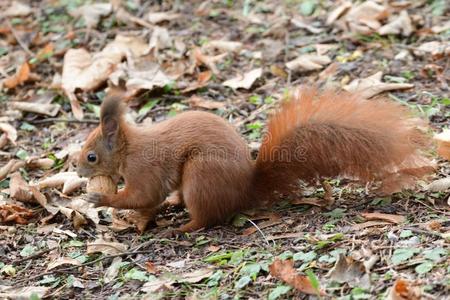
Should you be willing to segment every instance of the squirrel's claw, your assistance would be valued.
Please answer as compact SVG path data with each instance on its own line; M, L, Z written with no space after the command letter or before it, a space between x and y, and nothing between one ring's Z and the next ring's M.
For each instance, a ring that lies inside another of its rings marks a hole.
M103 195L102 193L92 192L85 195L84 200L95 205L93 206L97 206L95 207L101 206L101 202Z

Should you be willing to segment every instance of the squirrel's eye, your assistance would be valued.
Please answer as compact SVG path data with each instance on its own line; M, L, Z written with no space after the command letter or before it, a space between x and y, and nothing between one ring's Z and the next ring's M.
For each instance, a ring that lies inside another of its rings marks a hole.
M87 158L88 162L94 163L95 161L96 163L97 158L96 154L92 152L90 153L88 153Z

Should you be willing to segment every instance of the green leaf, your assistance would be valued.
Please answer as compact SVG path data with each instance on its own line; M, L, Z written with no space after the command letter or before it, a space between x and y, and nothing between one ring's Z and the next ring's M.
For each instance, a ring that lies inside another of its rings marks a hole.
M21 130L30 131L30 132L35 130L36 128L35 126L26 122L23 122L20 127Z
M407 238L412 236L413 234L411 230L402 230L402 232L400 234L400 238Z
M345 215L345 211L347 210L341 208L337 208L329 212L323 214L326 216L328 216L335 219L340 219Z
M231 258L232 254L232 252L226 252L222 253L214 254L205 258L204 261L210 263L219 262L224 260L228 260Z
M41 285L50 284L50 283L59 282L60 280L60 279L52 275L46 275L44 276L43 277L40 281L37 282Z
M20 149L16 152L16 156L20 159L23 160L27 160L29 156L29 154L27 153L28 152L22 149Z
M423 256L427 259L434 261L438 261L440 260L442 256L449 256L449 252L443 248L434 248L436 249L428 250L424 251Z
M308 270L305 272L307 276L310 281L312 286L316 291L319 294L320 287L320 283L318 279L312 270Z
M432 14L435 16L440 16L444 15L447 6L446 1L448 0L434 0L431 5L432 10Z
M1 268L0 273L8 274L7 275L12 277L15 276L17 271L16 270L14 267L15 266L9 265L5 265Z
M77 240L70 240L67 245L69 247L82 247L84 246L84 242Z
M253 95L249 97L249 102L255 105L259 105L262 104L262 97L258 95Z
M279 259L284 260L290 259L293 258L293 253L290 251L288 250L284 252L278 256Z
M239 228L244 226L248 219L247 217L241 214L238 214L233 218L232 225Z
M208 278L207 282L207 286L210 287L218 286L219 283L223 276L223 272L220 270L218 270L212 275Z
M87 103L86 105L89 110L93 113L94 113L95 117L100 118L100 107L99 105L95 105L90 103Z
M302 252L299 252L293 255L293 259L294 261L298 261L309 262L314 260L317 256L316 252L312 251L306 253Z
M235 288L240 289L241 289L248 285L252 280L250 277L251 276L242 276L235 284Z
M124 278L128 280L132 280L147 281L148 279L148 277L144 271L141 271L135 268L131 268L124 276Z
M308 16L312 15L315 9L317 4L315 0L304 0L300 6L300 10L301 12L304 16Z
M256 263L251 263L253 264L248 264L242 267L239 274L249 276L254 280L255 280L259 273L261 269L261 265Z
M268 300L275 300L279 298L281 296L287 293L291 290L291 287L286 285L281 285L279 286L278 286L270 292L269 297L268 295Z
M395 250L391 258L392 263L396 265L397 265L411 258L416 253L420 250L417 249L409 248L401 248Z
M244 255L244 251L240 250L232 253L229 263L232 265L238 265L243 261Z
M149 112L159 101L159 99L155 99L153 100L149 100L145 105L141 107L138 113L139 115L143 115Z
M27 244L29 245L27 245L21 250L20 255L23 257L27 257L35 253L36 248L34 246Z
M33 292L30 296L30 298L28 299L33 300L40 300L41 299L37 294Z
M434 263L432 261L428 261L428 260L420 264L415 267L415 269L416 273L420 274L424 274L429 272L430 271L431 271L434 266Z

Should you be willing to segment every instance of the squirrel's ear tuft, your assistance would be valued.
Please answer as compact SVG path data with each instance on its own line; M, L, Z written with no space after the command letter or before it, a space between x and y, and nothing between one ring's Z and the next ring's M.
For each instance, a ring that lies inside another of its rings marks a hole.
M100 123L102 134L108 148L108 149L112 150L117 141L117 139L122 122L123 115L125 110L125 106L121 97L118 94L114 93L106 96L102 103L100 113Z

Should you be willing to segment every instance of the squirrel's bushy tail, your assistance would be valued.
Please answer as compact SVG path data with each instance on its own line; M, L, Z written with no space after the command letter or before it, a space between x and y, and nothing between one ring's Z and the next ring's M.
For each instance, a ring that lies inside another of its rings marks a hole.
M259 196L268 195L273 191L288 192L298 179L310 182L322 177L333 177L340 176L353 178L363 182L382 181L385 192L395 192L415 178L430 172L433 168L424 163L428 160L420 154L429 144L429 138L417 127L425 125L421 120L412 116L408 109L397 103L380 99L363 100L358 95L344 92L326 91L320 93L314 88L304 88L295 96L285 102L269 121L267 134L263 140L256 163L254 186Z

